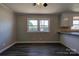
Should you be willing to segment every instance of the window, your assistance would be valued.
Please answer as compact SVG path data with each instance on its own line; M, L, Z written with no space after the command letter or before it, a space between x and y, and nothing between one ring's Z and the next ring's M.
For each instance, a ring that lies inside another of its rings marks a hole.
M48 28L48 20L40 20L40 32L48 32L49 31Z
M29 20L28 23L28 31L31 32L37 32L38 30L38 25L37 20Z
M49 32L49 21L47 20L43 20L37 19L39 20L28 20L27 22L27 26L28 30L26 31L31 32Z
M73 16L73 27L72 25L71 29L79 29L79 16L75 16L74 18Z

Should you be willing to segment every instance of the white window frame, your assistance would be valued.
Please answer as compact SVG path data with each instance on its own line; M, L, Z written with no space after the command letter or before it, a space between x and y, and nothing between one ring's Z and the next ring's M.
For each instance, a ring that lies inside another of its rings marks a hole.
M28 21L31 20L37 20L37 21L38 25L37 23L38 29L38 31L34 31L35 32L50 32L50 19L48 18L27 18L27 32L33 32L33 31L29 31L28 26ZM48 20L48 31L40 31L40 20Z
M73 28L75 24L73 24L71 28L71 30L79 30L79 28ZM78 20L79 20L79 19L75 19L73 17L73 21ZM79 16L72 16L74 17L78 17L79 18ZM79 25L78 23L77 25Z

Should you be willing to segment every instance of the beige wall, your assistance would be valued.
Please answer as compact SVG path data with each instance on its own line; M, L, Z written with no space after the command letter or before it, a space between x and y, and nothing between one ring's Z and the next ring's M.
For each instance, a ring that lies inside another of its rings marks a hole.
M59 26L59 22L60 18L59 20L59 15L55 15L57 14L53 15L48 14L50 15L45 15L41 14L43 15L39 14L16 14L17 26L17 41L20 42L48 42L59 41L57 31ZM24 26L26 25L27 27L27 24L24 24L24 16L26 16L31 18L35 18L38 17L36 18L40 17L45 18L45 17L50 19L50 32L48 33L46 33L42 32L43 33L39 32L34 32L32 33L31 31L31 33L24 31Z
M15 42L15 32L13 31L15 31L14 27L15 23L14 24L15 20L14 22L14 17L13 13L10 9L5 6L1 4L0 5L0 51L5 48L11 44Z

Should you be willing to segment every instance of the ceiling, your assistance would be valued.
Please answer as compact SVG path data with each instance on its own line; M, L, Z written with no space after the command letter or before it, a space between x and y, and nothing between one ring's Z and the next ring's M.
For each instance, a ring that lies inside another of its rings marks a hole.
M30 3L5 3L5 5L13 10L14 12L19 13L25 13L38 14L51 14L55 13L68 12L79 12L79 3L48 3L48 6L46 7L36 7L32 5L34 4Z

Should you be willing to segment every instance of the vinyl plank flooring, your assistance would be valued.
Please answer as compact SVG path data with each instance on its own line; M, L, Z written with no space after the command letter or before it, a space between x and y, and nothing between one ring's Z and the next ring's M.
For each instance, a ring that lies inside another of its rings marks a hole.
M68 48L62 45L63 44L55 43L23 43L25 44L22 43L20 44L16 44L8 49L2 53L1 52L0 56L79 56L79 54L76 53L72 51Z

